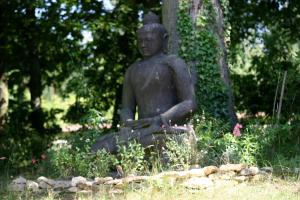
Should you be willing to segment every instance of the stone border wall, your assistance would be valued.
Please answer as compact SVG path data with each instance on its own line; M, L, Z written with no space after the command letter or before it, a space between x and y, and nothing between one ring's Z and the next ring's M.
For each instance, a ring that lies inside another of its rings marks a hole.
M69 180L55 180L44 177L40 177L36 180L27 180L23 177L20 176L12 181L8 188L11 191L16 191L20 192L25 191L30 191L38 193L46 192L50 190L56 193L66 192L71 193L89 193L98 192L101 188L106 186L109 188L109 192L116 193L122 193L125 186L131 183L152 182L164 182L170 184L179 184L187 188L196 189L203 189L229 183L236 184L251 181L259 181L271 179L273 170L271 167L257 168L259 167L248 167L242 164L226 164L219 167L213 166L209 166L202 168L192 169L185 171L167 171L151 176L128 176L123 178L115 179L111 177L97 177L93 180L90 180L84 177L74 177Z

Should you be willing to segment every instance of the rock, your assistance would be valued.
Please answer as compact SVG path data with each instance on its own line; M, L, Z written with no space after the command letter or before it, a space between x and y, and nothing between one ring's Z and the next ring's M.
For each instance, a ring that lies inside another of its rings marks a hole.
M39 183L39 188L44 189L49 189L53 188L53 186L48 184L45 182L39 182L38 185Z
M219 169L215 166L208 166L203 168L205 176L209 176L211 174L218 172Z
M204 177L205 176L205 172L204 169L192 169L188 171L189 178L190 177Z
M54 186L55 185L55 181L51 179L49 179L45 177L42 176L38 178L37 181L38 183L43 182L47 183L49 185Z
M80 190L76 187L70 187L69 189L68 187L68 191L74 193L78 192Z
M26 189L34 192L38 192L39 190L39 184L33 181L28 180L26 183Z
M259 173L259 169L256 167L248 167L250 168L246 168L240 171L240 175L245 176L253 176Z
M115 179L108 181L103 184L107 185L116 185L123 184L123 180L121 179Z
M23 184L15 184L13 183L9 185L8 188L9 191L17 192L21 192L25 190L25 186L27 185Z
M140 182L148 180L150 178L147 176L130 176L123 178L123 183L128 183L126 184L134 182L135 183L140 183Z
M102 184L109 181L113 180L113 178L111 177L96 177L95 180L95 184Z
M80 183L82 184L85 184L87 181L87 179L81 176L77 176L79 177L73 177L71 181L71 186L76 187L74 186L78 186L76 185Z
M59 180L57 181L55 181L54 188L55 189L63 189L68 188L72 186L71 183L71 181Z
M212 174L211 173L208 177L213 180L230 180L237 174L233 171L219 171L219 172Z
M263 167L259 169L261 170L260 171L268 173L273 173L273 168L271 167Z
M246 167L245 165L241 164L228 164L224 165L221 165L219 169L221 170L219 171L232 171L239 172Z
M84 182L80 182L76 184L78 185L76 185L79 189L84 190L91 190L94 183L93 181L88 181Z
M186 188L197 189L203 189L213 186L213 184L212 180L206 177L193 177L183 182L183 186L188 187Z
M21 176L17 178L12 181L13 184L26 184L26 180L27 181L24 177Z
M45 177L42 176L37 179L37 180L39 187L39 188L44 189L49 189L54 187L55 183L55 181L51 179L49 179Z

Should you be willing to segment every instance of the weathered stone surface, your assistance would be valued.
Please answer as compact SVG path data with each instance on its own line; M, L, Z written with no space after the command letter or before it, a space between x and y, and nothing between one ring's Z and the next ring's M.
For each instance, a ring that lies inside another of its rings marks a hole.
M150 178L147 176L129 176L124 178L123 179L123 183L130 183L134 182L137 183L148 180Z
M38 192L39 190L39 184L33 181L28 180L26 183L26 189L34 192Z
M55 181L51 179L49 179L45 177L42 176L37 179L37 180L39 187L39 188L44 189L49 189L54 187L55 183Z
M48 189L53 188L53 186L48 184L48 183L42 181L37 184L39 184L39 188L44 189Z
M218 172L219 168L218 170L218 167L214 166L208 166L203 168L205 176L207 176L214 173Z
M109 181L113 180L113 178L111 177L96 177L95 180L95 184L102 184Z
M204 169L192 169L188 171L188 175L191 177L202 177L206 176L205 173Z
M10 191L21 192L25 190L25 188L26 184L16 184L12 183L8 186L8 190Z
M54 189L63 189L68 188L72 186L71 183L71 181L59 180L57 180L56 182L55 180Z
M228 164L224 165L221 165L219 169L221 170L219 171L232 171L239 172L246 167L245 165L241 164Z
M70 192L75 193L79 191L80 190L76 187L70 187L69 189L68 187L68 192Z
M121 179L115 179L108 181L103 184L107 185L116 185L123 184L123 180Z
M208 177L212 179L213 180L219 180L217 179L224 180L230 180L237 174L233 171L219 171L219 172L212 174L211 173Z
M26 184L26 180L27 181L24 177L21 176L17 178L12 181L13 184Z
M240 171L240 175L245 176L253 176L259 173L259 169L256 167L248 167L250 168L246 168Z
M210 179L206 177L193 177L183 182L183 186L188 187L186 188L199 189L203 189L213 186L213 181Z
M76 184L78 185L76 185L79 189L84 190L91 190L94 183L93 181L88 181L84 182L80 182Z
M85 184L87 181L87 179L81 176L77 176L79 177L73 177L71 181L71 186L76 187L74 186L78 186L76 185L80 183L82 184Z
M45 177L42 176L38 178L37 181L38 182L44 182L52 186L56 185L55 184L55 181L51 179L49 179Z

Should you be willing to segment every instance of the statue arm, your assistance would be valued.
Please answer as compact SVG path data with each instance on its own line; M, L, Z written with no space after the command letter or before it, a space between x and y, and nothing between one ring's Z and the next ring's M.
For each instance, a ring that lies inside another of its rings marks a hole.
M168 61L168 65L171 67L173 74L174 81L176 86L177 98L178 96L179 103L172 107L168 110L165 112L161 114L161 117L163 124L167 124L170 125L184 120L189 117L190 114L194 112L197 108L197 104L196 104L194 88L192 81L191 76L185 63L182 59L172 56L170 60Z
M129 68L126 72L123 84L122 99L122 108L120 113L121 121L123 124L127 121L130 120L134 120L136 106L136 102L133 89L130 80L130 76L131 68Z

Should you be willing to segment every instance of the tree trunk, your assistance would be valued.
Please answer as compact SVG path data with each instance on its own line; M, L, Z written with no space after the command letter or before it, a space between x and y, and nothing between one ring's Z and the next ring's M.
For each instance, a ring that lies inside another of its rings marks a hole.
M168 52L168 53L173 54L177 54L179 49L179 37L177 31L177 27L176 25L177 21L178 1L179 0L163 0L162 15L163 16L162 19L163 24L167 30L169 35Z
M220 54L218 63L222 80L227 90L227 94L228 98L227 103L227 107L230 119L231 125L234 126L237 122L237 118L234 107L234 101L229 75L229 71L227 63L226 54L226 50L224 38L224 20L222 8L219 0L211 0L213 6L216 12L216 17L215 22L213 30L217 38L218 45L220 49ZM177 54L178 52L180 39L177 33L177 29L176 24L178 9L178 0L163 0L163 23L169 33L170 37L169 42L169 52ZM202 4L203 6L203 0L190 0L189 3L190 4L189 8L189 14L191 19L195 29L196 27L196 21L197 17L201 14Z
M216 12L216 21L214 31L218 41L218 45L220 49L219 62L221 77L224 83L227 90L228 99L227 103L227 107L230 119L231 125L234 126L237 122L237 118L234 107L234 99L231 84L229 73L229 70L227 62L227 55L225 42L224 29L224 18L223 11L222 9L220 0L212 0L212 5L214 5L214 8Z
M29 88L31 96L31 109L32 107L31 119L32 127L34 128L41 133L44 131L44 119L41 105L42 85L42 72L39 59L38 45L37 44L38 36L34 37L33 41L29 35L27 39L28 54L28 58L27 65L28 63L30 81L29 82ZM37 27L36 26L35 9L31 7L28 11L27 16L31 21L29 25L29 30L30 30L34 31Z

